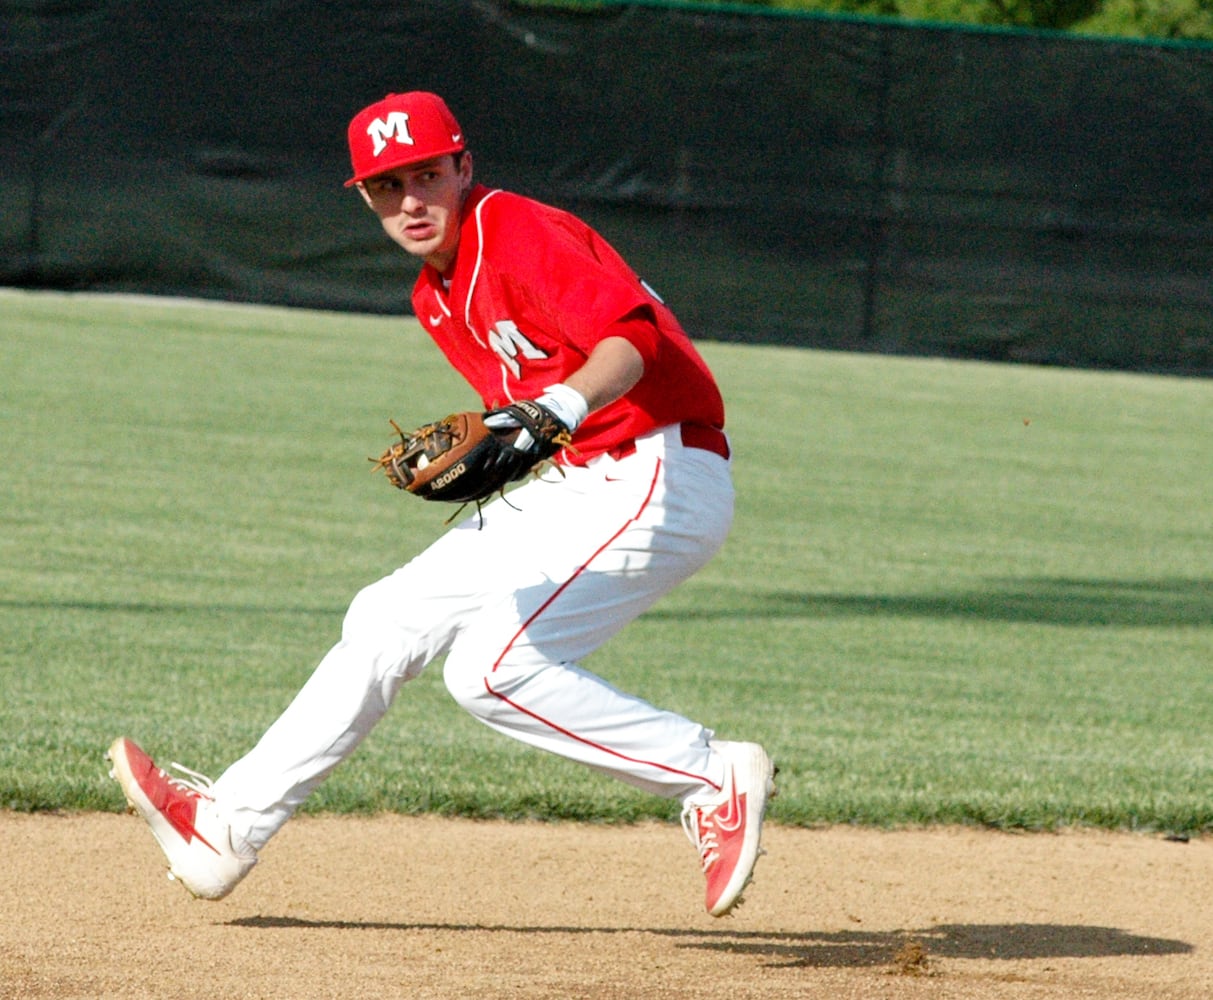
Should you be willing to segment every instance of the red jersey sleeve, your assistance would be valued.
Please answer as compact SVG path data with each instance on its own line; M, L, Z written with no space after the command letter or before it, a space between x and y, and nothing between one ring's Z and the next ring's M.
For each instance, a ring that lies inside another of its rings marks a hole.
M651 309L653 301L628 265L601 236L574 216L557 209L514 196L503 196L486 204L481 227L484 260L491 261L500 282L514 298L523 302L535 315L545 317L558 337L586 355L607 335L609 326L639 310ZM628 336L648 364L656 359L659 335L655 323L646 329L631 329Z

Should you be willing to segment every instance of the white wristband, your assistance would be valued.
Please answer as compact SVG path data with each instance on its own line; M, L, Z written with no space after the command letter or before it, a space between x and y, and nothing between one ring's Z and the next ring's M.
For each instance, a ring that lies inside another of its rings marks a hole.
M536 402L548 409L573 433L587 417L589 412L587 401L578 391L563 383L558 383L547 387Z

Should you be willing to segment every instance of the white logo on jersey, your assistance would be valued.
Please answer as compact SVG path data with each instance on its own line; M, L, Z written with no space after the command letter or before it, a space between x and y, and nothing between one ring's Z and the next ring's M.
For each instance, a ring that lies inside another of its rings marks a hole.
M489 346L516 379L521 377L521 366L518 359L520 354L524 359L536 360L547 358L547 354L533 345L522 333L513 321L503 320L495 324L488 334Z
M409 115L401 111L393 111L388 114L386 122L381 118L374 119L367 127L367 133L374 145L374 156L379 156L387 147L388 138L394 138L397 143L408 145L414 145L414 140L408 129Z

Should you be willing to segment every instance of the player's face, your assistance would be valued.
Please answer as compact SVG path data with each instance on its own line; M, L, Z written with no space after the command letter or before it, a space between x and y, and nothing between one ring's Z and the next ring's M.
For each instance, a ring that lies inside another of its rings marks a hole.
M456 165L456 156L450 155L394 169L368 179L357 185L369 207L375 212L388 236L410 254L422 258L440 271L445 271L454 260L458 245L461 208L472 181L471 154L465 151Z

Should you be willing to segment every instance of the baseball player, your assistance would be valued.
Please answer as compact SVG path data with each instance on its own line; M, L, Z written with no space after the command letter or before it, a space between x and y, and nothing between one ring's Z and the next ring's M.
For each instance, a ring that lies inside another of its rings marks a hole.
M403 684L441 657L447 689L462 707L494 730L683 804L683 826L700 855L709 914L724 915L738 903L756 862L775 767L760 745L718 740L705 726L618 690L577 663L711 559L730 530L733 496L722 398L710 371L673 315L599 234L567 212L476 182L463 131L442 98L424 91L390 95L355 115L348 129L354 186L392 241L425 263L411 295L417 319L488 410L486 421L521 451L535 445L503 406L522 401L564 431L553 465L470 515L405 565L356 594L344 619L341 636L291 703L251 751L213 782L179 765L171 777L129 738L118 738L109 750L114 775L131 805L148 823L169 863L169 875L198 898L221 899L249 872L267 843L319 783L358 746L388 709Z

